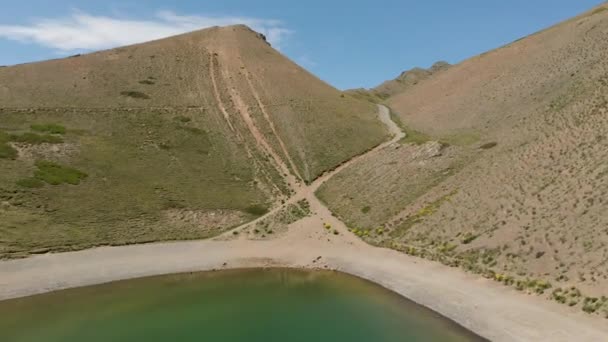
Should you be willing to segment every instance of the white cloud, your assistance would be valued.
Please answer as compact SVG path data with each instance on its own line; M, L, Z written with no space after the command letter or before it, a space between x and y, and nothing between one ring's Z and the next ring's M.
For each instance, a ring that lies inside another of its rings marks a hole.
M39 19L28 25L0 25L0 38L30 43L34 43L63 52L78 50L98 50L148 41L213 26L221 26L239 24L244 24L265 35L270 43L279 48L286 38L293 32L285 28L282 22L277 20L246 17L216 16L183 16L170 11L158 11L152 20L133 20L91 15L83 12L74 12L69 18L55 19Z

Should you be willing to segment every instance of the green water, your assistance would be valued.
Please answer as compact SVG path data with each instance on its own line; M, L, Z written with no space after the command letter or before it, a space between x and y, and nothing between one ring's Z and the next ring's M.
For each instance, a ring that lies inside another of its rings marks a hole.
M317 272L286 270L244 270L185 274L138 279L63 291L0 302L0 342L37 341L45 342L62 341L226 341L268 342L273 341L367 341L371 342L394 341L477 341L479 338L431 311L416 305L400 296L364 280L333 272Z

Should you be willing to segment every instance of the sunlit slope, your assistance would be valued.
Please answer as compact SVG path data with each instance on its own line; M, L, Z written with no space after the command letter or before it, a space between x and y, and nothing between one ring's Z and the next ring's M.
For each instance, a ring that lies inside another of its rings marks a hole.
M409 134L402 143L348 168L321 188L319 193L332 209L369 241L466 268L531 292L543 292L536 280L552 283L553 289L574 286L583 293L596 296L608 293L607 250L608 203L605 198L608 188L608 46L608 8L604 5L587 13L503 47L472 58L435 75L387 101ZM573 297L565 303L600 313L600 306L586 301L574 290L569 290ZM561 302L565 293L546 294Z
M0 216L0 254L4 256L22 255L27 252L79 248L100 244L119 244L160 240L198 238L211 236L258 216L290 195L297 179L307 181L380 143L387 136L373 105L346 97L293 63L267 44L264 38L243 25L204 30L148 43L58 60L0 68Z

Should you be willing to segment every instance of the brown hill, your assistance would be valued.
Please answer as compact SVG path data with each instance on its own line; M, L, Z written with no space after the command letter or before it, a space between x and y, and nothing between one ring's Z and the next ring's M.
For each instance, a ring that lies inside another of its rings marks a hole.
M243 25L204 30L147 43L63 59L15 66L0 69L0 216L0 256L14 256L27 252L79 248L99 244L116 244L169 239L199 238L213 235L259 215L286 197L296 185L297 179L309 182L325 171L382 142L387 134L376 116L376 106L347 97L290 61L267 44L262 36Z
M409 88L437 74L450 68L451 64L441 61L432 65L429 69L419 68L415 68L403 72L395 79L383 83L372 90L381 98L385 99L405 91Z
M319 190L319 194L339 216L345 218L357 233L374 242L480 273L523 291L542 294L554 300L592 312L608 311L608 298L592 299L608 293L608 234L608 202L604 199L608 190L608 140L605 135L608 124L608 9L604 4L587 13L498 49L472 58L441 72L393 97L387 101L410 135L398 146L394 146L345 170Z
M434 63L430 68L426 69L417 67L403 72L395 79L387 81L376 87L371 89L355 89L344 91L347 93L356 98L373 102L380 102L393 96L401 93L436 74L448 69L452 65L443 61Z

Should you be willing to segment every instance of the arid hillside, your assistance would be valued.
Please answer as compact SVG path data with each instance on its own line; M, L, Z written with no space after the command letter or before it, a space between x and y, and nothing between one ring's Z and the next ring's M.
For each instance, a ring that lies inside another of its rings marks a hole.
M386 81L374 88L370 89L366 89L362 88L349 90L345 91L352 96L361 99L373 102L381 102L391 97L404 92L411 87L414 86L430 77L450 68L450 64L443 61L434 63L430 68L426 69L417 67L410 70L404 71L395 79Z
M542 294L553 300L590 312L608 315L608 280L608 200L608 53L608 5L603 5L577 17L508 45L465 61L431 77L388 99L388 104L408 135L402 142L348 168L321 187L318 193L334 212L351 226L354 232L371 242L464 268L527 292Z
M100 244L122 244L160 240L202 238L219 234L229 228L257 217L287 198L298 183L311 181L324 172L384 141L387 135L374 105L345 96L287 59L268 44L263 37L243 25L203 30L153 42L57 60L0 68L0 253L0 257L13 257L37 252L77 249Z

